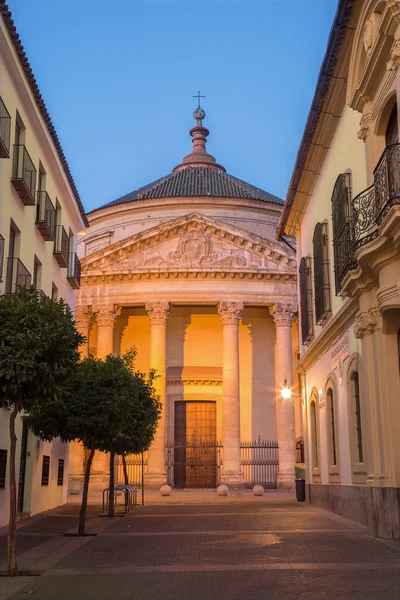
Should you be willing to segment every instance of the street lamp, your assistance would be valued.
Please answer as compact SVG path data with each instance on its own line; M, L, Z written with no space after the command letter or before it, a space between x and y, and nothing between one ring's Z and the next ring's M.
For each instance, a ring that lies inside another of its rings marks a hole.
M285 399L290 399L292 395L292 390L288 387L288 383L286 378L285 380L281 391L282 398Z

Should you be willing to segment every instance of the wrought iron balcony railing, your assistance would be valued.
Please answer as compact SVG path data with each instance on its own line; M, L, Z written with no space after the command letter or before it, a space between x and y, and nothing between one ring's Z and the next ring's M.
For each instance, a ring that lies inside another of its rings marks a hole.
M56 232L56 210L47 192L45 191L38 191L37 194L36 219L36 225L45 241L54 241Z
M79 289L80 285L81 273L81 264L79 259L75 252L71 252L69 259L69 265L68 269L67 278L70 284L73 289Z
M7 270L5 294L11 294L15 293L17 286L23 286L28 288L31 284L31 275L22 262L19 258L13 257L9 257L7 260Z
M60 267L67 268L69 265L69 238L66 231L63 226L59 225L56 228L56 233L54 249L54 255Z
M11 117L1 97L0 98L0 158L9 158L10 154L10 143L11 121Z
M360 248L380 235L379 227L383 219L393 205L400 205L400 142L386 147L374 171L374 183L368 188L355 197L352 202L353 215L352 216L352 228L354 249Z
M3 280L2 277L3 273L4 255L5 241L4 237L0 234L0 284Z
M21 199L25 205L35 205L35 200L36 178L37 172L31 158L24 145L14 145L13 166L12 178L11 180Z

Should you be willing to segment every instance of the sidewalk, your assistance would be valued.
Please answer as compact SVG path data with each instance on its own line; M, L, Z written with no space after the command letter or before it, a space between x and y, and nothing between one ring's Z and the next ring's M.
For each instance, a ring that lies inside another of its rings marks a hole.
M258 499L246 491L220 498L214 491L175 491L170 497L162 498L157 491L146 494L146 505L125 516L111 519L98 516L100 508L94 504L89 507L88 532L95 535L82 538L61 536L63 532L76 532L79 509L78 499L60 508L18 523L19 567L31 571L35 576L1 579L0 599L22 600L30 596L45 600L177 600L252 600L264 598L275 600L394 600L400 596L400 542L377 541L367 536L363 526L305 503L298 503L290 493L270 492ZM3 551L5 539L3 534L1 540Z

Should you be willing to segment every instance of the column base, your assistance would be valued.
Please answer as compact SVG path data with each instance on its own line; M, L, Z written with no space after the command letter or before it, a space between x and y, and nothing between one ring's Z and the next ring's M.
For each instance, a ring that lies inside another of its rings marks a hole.
M145 489L153 490L157 490L163 485L167 484L167 474L164 472L157 472L153 471L145 473L144 481L144 485Z
M282 474L278 473L276 483L276 489L289 490L294 490L295 488L295 474L286 474L282 473Z
M221 476L219 484L223 484L230 488L245 488L245 483L243 473L240 471L224 471Z

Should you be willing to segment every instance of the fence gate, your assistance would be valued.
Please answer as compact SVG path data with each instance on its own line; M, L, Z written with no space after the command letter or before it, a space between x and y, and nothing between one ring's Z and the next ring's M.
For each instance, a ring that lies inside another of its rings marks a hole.
M261 485L265 488L276 489L276 481L279 464L278 441L270 441L262 440L259 436L258 440L248 442L244 441L241 442L241 466L247 488L251 488L255 485Z
M172 487L179 488L215 488L218 484L220 474L222 443L215 441L199 441L195 443L191 442L175 442L167 443L166 448L166 457L168 482Z
M126 463L129 483L141 488L142 482L142 453L138 454L133 454L126 456ZM115 471L116 475L116 484L124 484L125 480L122 456L117 456L116 465ZM144 474L147 470L147 451L143 455Z

